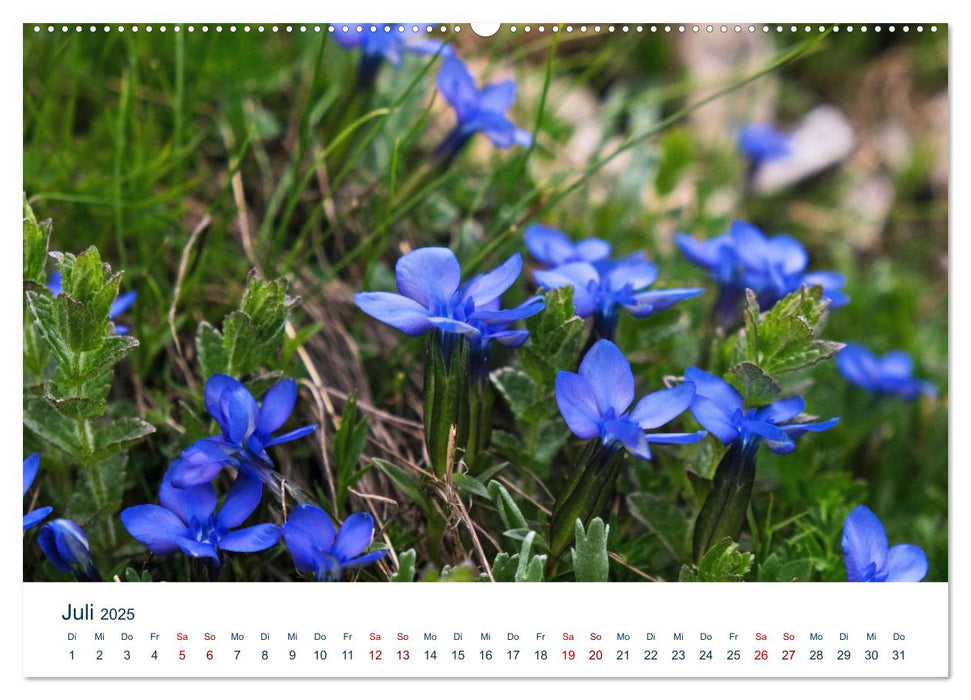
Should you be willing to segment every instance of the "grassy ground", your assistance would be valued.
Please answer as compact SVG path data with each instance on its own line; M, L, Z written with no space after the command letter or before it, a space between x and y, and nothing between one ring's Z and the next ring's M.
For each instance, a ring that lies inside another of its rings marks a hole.
M443 173L429 173L429 154L455 122L433 85L440 58L407 56L400 66L383 65L373 92L353 88L360 54L341 49L326 33L155 32L36 34L27 26L24 51L24 189L36 214L54 221L52 249L78 252L94 244L139 297L126 318L141 346L121 365L113 383L111 412L137 414L157 429L128 455L123 505L154 502L164 468L210 424L198 415L203 382L193 339L200 321L216 324L237 305L251 269L267 279L285 275L302 301L291 318L299 336L265 369L303 380L294 424L320 423L319 436L275 453L283 473L340 520L360 509L375 514L382 539L396 554L361 577L384 579L396 569L397 554L415 547L419 571L466 563L475 576L484 568L469 533L475 532L490 563L498 551L518 552L489 498L466 496L467 523L451 522L446 554L438 562L429 549L425 518L402 486L372 468L336 506L327 486L339 459L332 442L349 394L356 395L369 438L354 472L378 456L421 476L422 343L368 319L352 304L354 291L393 288L393 263L404 251L424 245L450 245L468 273L487 270L523 247L523 226L534 221L611 241L619 252L645 251L660 267L663 286L711 285L673 246L674 232L711 237L738 217L799 238L810 252L813 268L843 272L852 304L831 314L825 337L910 352L920 375L936 384L939 398L909 403L872 396L844 382L830 362L804 379L810 412L842 418L837 430L806 438L794 454L778 457L763 450L744 548L762 565L774 554L812 580L844 580L839 540L844 515L865 502L882 518L891 541L919 543L930 557L929 580L947 580L947 33L728 37L502 32L488 41L466 31L444 34L481 82L513 77L519 86L511 118L536 136L532 148L495 149L481 136ZM612 580L676 579L682 562L664 535L686 532L699 505L686 470L710 477L716 450L710 440L698 447L659 449L653 463L629 463L609 513ZM758 197L745 189L745 162L734 149L733 129L747 121L773 119L786 126L819 103L836 103L849 117L859 137L856 151L841 165L780 194ZM623 319L618 341L633 362L639 395L704 357L712 292L644 321ZM540 470L512 461L496 473L537 531L567 475L562 457ZM130 566L168 580L192 575L180 557L146 563L145 551L119 527L107 528L95 544L104 572ZM26 451L40 450L53 475L41 482L43 503L65 508L74 482L71 465L25 430ZM288 555L282 547L232 562L231 578L277 580L294 579ZM25 577L57 577L30 542L25 548ZM511 414L497 398L497 428L515 432ZM508 300L519 302L535 291L525 276Z

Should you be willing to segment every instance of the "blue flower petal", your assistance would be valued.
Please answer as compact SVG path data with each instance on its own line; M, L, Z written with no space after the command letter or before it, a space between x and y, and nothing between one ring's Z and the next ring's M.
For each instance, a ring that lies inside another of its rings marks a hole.
M615 292L627 289L635 292L645 289L656 281L658 274L657 266L643 259L635 259L633 260L621 260L609 266L603 281L607 289Z
M609 258L612 248L610 244L600 238L592 237L578 241L575 246L577 259L593 263L603 261Z
M131 536L143 544L151 551L160 555L166 555L174 553L180 549L178 541L188 535L188 529L176 514L164 507L153 505L141 505L127 508L121 512L120 517L122 523Z
M36 476L39 466L39 457L38 453L33 453L23 460L23 495L26 495Z
M59 270L54 270L48 280L47 287L54 297L58 296L63 292L62 275Z
M530 317L540 312L545 307L545 302L541 301L527 305L508 309L491 310L487 309L473 312L470 316L470 320L475 320L497 325L502 324L509 324L515 321Z
M373 535L373 519L370 514L361 512L353 514L346 519L338 532L332 552L343 561L356 557L364 551L370 543Z
M336 537L336 532L332 523L327 515L318 507L308 504L302 504L293 510L283 527L283 534L289 543L288 532L300 532L305 533L314 549L327 550L333 548Z
M593 390L585 379L574 373L562 370L557 373L555 381L555 396L558 407L567 425L574 434L582 439L590 439L600 434L600 415L595 396Z
M713 273L721 268L726 254L727 248L730 244L727 236L721 236L708 240L697 240L685 234L676 234L675 241L683 255L692 263Z
M53 511L53 507L45 506L36 509L28 513L23 516L23 530L29 529L35 526L41 522Z
M867 580L874 570L885 570L888 553L888 542L883 525L874 513L864 505L860 505L848 514L844 524L841 542L847 574L847 581L855 582Z
M112 319L128 310L136 300L137 296L137 291L130 291L117 297L110 306L108 315L110 319Z
M649 443L674 444L692 444L700 441L707 435L707 431L697 431L690 433L648 433L647 438Z
M805 409L805 402L800 396L795 396L777 401L756 411L755 419L775 424L781 424L799 415Z
M228 426L223 426L224 434L235 444L241 444L254 432L259 408L251 393L241 385L231 391L223 393L221 397L221 410L228 418Z
M523 345L528 339L529 335L529 331L523 330L508 330L488 334L488 338L497 342L508 348L517 348Z
M463 294L463 300L472 298L477 308L497 299L516 282L521 272L522 266L522 258L520 254L515 253L501 265L491 272L479 276L466 287Z
M236 552L255 552L262 551L276 544L281 536L280 528L271 524L260 524L230 532L220 537L218 545L221 550Z
M690 409L692 414L698 422L724 444L728 445L740 437L739 426L734 422L732 415L728 415L719 405L707 397L696 395L693 400Z
M234 391L241 390L245 391L245 387L235 379L223 374L215 374L208 378L205 386L204 399L206 408L209 413L217 422L224 431L228 431L229 417L224 412L224 398Z
M770 259L774 267L789 275L796 274L803 271L809 263L808 254L802 244L792 237L784 234L775 236L769 241Z
M616 441L621 443L631 454L646 460L650 459L651 455L647 437L640 427L625 418L608 420L603 424L602 435L604 444L609 444Z
M821 432L826 431L838 424L840 418L832 418L828 420L816 423L802 423L779 426L792 437L798 437L807 432Z
M363 568L380 559L388 553L388 549L380 549L348 560L343 562L343 568L349 569Z
M385 292L365 292L354 294L355 303L362 311L376 319L412 336L419 336L426 332L431 327L428 321L429 311L420 303L403 295Z
M928 560L926 554L919 546L908 544L893 545L889 550L886 562L887 575L886 582L919 582L927 575L928 567Z
M575 245L563 232L548 226L537 224L533 224L526 228L525 237L525 243L530 253L537 261L552 267L583 259L579 256Z
M732 386L715 375L690 366L685 372L685 379L695 384L697 396L703 397L711 400L728 416L733 415L735 411L743 409L743 399L740 393ZM706 425L709 430L715 431Z
M480 329L470 324L447 317L433 317L428 318L430 325L443 332L474 337L478 337L481 333Z
M761 438L768 448L779 454L787 454L795 450L795 443L792 437L784 430L767 422L759 420L743 419L742 428L744 434Z
M47 557L56 568L64 573L68 573L81 569L86 571L94 571L89 549L88 539L83 529L76 523L67 519L59 518L43 526L38 534L38 543Z
M263 447L269 447L274 445L291 441L298 439L312 433L317 429L318 425L308 425L274 437L265 443Z
M882 376L895 379L909 379L913 372L913 362L909 355L902 351L895 351L885 354L879 363Z
M512 79L490 84L483 87L478 96L478 108L484 111L493 112L503 114L508 111L514 102L516 91L516 84Z
M207 558L211 559L217 564L219 564L219 558L217 550L215 546L208 542L201 542L190 537L179 537L176 542L179 548L186 554L195 558Z
M262 437L268 436L285 424L291 413L295 404L297 393L297 387L295 381L291 379L284 379L273 385L267 392L264 397L259 410L259 417L255 431Z
M183 452L180 457L170 465L166 476L175 488L185 488L209 482L228 464L233 464L233 456L228 454L224 443L221 438L215 438L203 438L197 441Z
M664 310L685 299L691 298L702 294L705 290L702 288L677 288L673 289L657 290L638 293L634 297L638 303L638 307L645 305L651 308L651 313Z
M455 110L460 121L476 107L479 92L476 83L465 64L455 56L449 56L443 61L437 77L437 87L443 96Z
M215 508L217 499L214 487L210 482L179 489L172 484L171 474L167 472L162 481L159 494L159 501L162 506L176 515L188 526L193 520L203 522L207 520Z
M256 474L247 470L240 470L221 507L216 517L216 523L226 529L230 529L240 526L253 513L259 504L262 494L262 481Z
M423 247L415 250L400 257L396 264L396 283L400 294L417 302L431 313L436 313L439 307L447 303L458 288L461 280L461 270L455 255L450 249L442 247Z
M642 428L646 430L658 427L669 422L689 408L695 396L696 389L694 383L686 382L677 386L657 391L643 397L637 404L631 413L630 418Z
M584 318L591 316L597 309L597 299L590 293L591 286L597 287L600 282L600 276L596 269L588 262L578 262L567 264L548 270L535 270L534 275L534 280L541 288L552 289L570 286L574 289L573 301L575 314Z
M853 344L849 344L837 353L835 360L840 373L850 382L857 385L871 390L876 388L875 383L879 376L880 369L878 360L872 353L862 346Z
M596 342L581 361L578 373L592 389L597 402L600 416L604 416L611 408L618 416L625 411L633 401L635 388L633 375L629 362L617 346L608 340L603 339Z

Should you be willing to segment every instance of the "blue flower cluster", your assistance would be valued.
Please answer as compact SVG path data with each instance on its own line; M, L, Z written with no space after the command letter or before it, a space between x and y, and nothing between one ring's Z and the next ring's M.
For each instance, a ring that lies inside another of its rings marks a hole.
M913 400L922 394L933 398L936 394L936 389L930 382L913 377L913 360L901 350L888 353L880 358L861 345L848 344L836 355L836 364L843 377L850 383L875 393L897 396L906 400Z
M720 288L720 295L716 307L716 321L723 326L728 326L738 318L746 289L751 289L756 294L760 307L770 307L787 295L804 285L822 287L824 296L833 308L848 304L849 298L841 291L845 281L842 275L832 272L806 272L808 255L804 247L795 239L786 235L767 237L754 225L741 221L734 221L726 233L708 240L698 240L681 233L676 238L678 246L689 261L707 271Z
M610 259L611 245L598 238L587 239L575 244L562 232L545 226L532 225L526 231L526 245L533 257L551 268L534 272L534 279L539 286L546 289L572 287L575 314L583 318L593 317L595 332L599 338L613 339L621 310L636 318L642 318L669 308L679 301L700 295L704 290L700 288L684 288L649 290L658 277L658 268L639 252L616 260Z
M130 507L121 512L121 521L130 534L156 555L170 555L180 551L193 558L206 560L214 570L221 566L220 551L242 553L260 552L274 546L283 535L300 570L309 555L307 548L299 546L306 539L316 542L326 540L328 529L318 533L302 514L311 507L323 516L331 533L333 529L323 512L311 505L299 506L282 528L268 522L242 527L259 506L265 484L271 483L274 466L265 448L303 437L317 428L313 424L279 435L272 435L288 421L296 400L296 383L289 379L281 380L269 388L260 406L243 384L227 375L210 376L205 388L205 406L219 426L221 434L200 439L171 464L162 481L158 505L148 504ZM213 481L225 467L235 468L235 478L220 507ZM357 555L370 544L371 528L363 539L361 528L352 528L355 535L350 544L337 549L343 554L360 545ZM345 568L366 565L383 556L386 550L379 550L346 564ZM317 576L318 580L339 580L342 567L329 566L329 576ZM358 523L360 513L347 519Z

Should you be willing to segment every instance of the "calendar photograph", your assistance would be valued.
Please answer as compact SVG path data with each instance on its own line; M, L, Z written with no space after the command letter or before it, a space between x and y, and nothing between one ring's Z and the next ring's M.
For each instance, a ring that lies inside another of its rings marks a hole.
M947 25L437 24L23 24L23 582L188 583L545 583L568 584L948 582L948 316L949 58ZM64 620L86 614L82 586Z

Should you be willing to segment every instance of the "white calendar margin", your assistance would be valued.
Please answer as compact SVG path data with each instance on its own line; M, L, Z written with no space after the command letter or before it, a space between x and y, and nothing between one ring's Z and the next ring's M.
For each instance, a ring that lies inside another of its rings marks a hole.
M509 22L562 21L701 21L747 22L759 17L769 21L855 22L873 20L873 6L835 0L821 0L802 6L765 0L726 4L717 0L698 0L689 7L676 4L637 4L624 0L599 0L593 4L572 0L528 4L517 0L494 0L486 6L458 5L447 0L415 0L408 7L421 7L421 15L455 22L502 20ZM0 192L8 212L19 211L23 156L20 151L22 37L19 24L28 21L100 21L109 17L116 21L264 21L262 5L228 5L215 12L203 3L174 0L152 7L145 3L92 0L82 4L56 0L4 7L3 67L0 71L0 94L13 95L17 108L0 113L7 144L5 164L0 169ZM384 21L400 12L401 2L378 0L353 8L353 16L345 16L347 5L332 8L307 0L277 0L271 19L303 20L325 14L332 21ZM731 692L754 697L818 698L819 693L854 694L865 690L858 681L822 681L814 683L765 680L732 682ZM959 115L971 114L971 45L951 26L952 125ZM14 694L36 698L61 698L68 689L63 682L27 682L21 675L21 647L9 638L0 655L0 667ZM10 344L1 347L3 395L9 397L0 426L2 445L20 445L20 428L11 420L21 409L12 402L20 391L19 361L19 348ZM880 4L881 19L898 21L955 21L957 12L950 0L925 0L919 3L890 0ZM902 682L887 679L866 681L865 692L878 694L882 698L912 698L927 687L937 697L956 696L957 683ZM137 693L140 700L169 699L176 688L167 683L130 681L100 682L86 682L85 691L125 695ZM6 299L19 292L19 242L9 235L0 239L0 291ZM8 563L19 554L21 545L12 501L21 474L12 468L3 479L7 502L3 544ZM952 130L952 189L971 179L971 148L961 130ZM951 659L964 659L971 651L963 633L966 608L960 595L951 595ZM952 424L971 416L960 396L971 396L971 382L965 369L956 366L951 376ZM446 680L422 683L438 693L461 692L464 698L495 697L496 685ZM333 680L326 685L327 692L392 692L394 681ZM235 698L270 692L267 683L226 679L218 681L220 689ZM952 277L949 298L951 310L971 305L971 276ZM542 686L560 697L589 696L590 682L545 680ZM19 600L23 579L16 566L8 566L2 582L3 601ZM971 268L968 244L952 236L950 254L952 271ZM968 356L970 350L966 326L950 325L951 356ZM950 512L950 541L968 542L968 519L952 508ZM949 580L955 593L969 577L967 558L951 558ZM971 496L965 475L952 468L948 485L959 501ZM952 231L971 231L971 220L952 199L950 214ZM650 692L684 692L686 680L652 681ZM11 328L21 319L16 305L0 305L0 323ZM611 691L645 692L639 681L613 681L603 687ZM16 631L17 610L10 605L3 607L4 630ZM214 684L208 681L179 682L179 689L211 692ZM321 688L313 681L296 681L280 685L288 692ZM951 463L967 463L968 449L955 442ZM503 687L535 692L537 685L532 681L504 682ZM712 681L698 680L691 685L697 692L716 691ZM953 678L968 676L967 663L952 666Z

